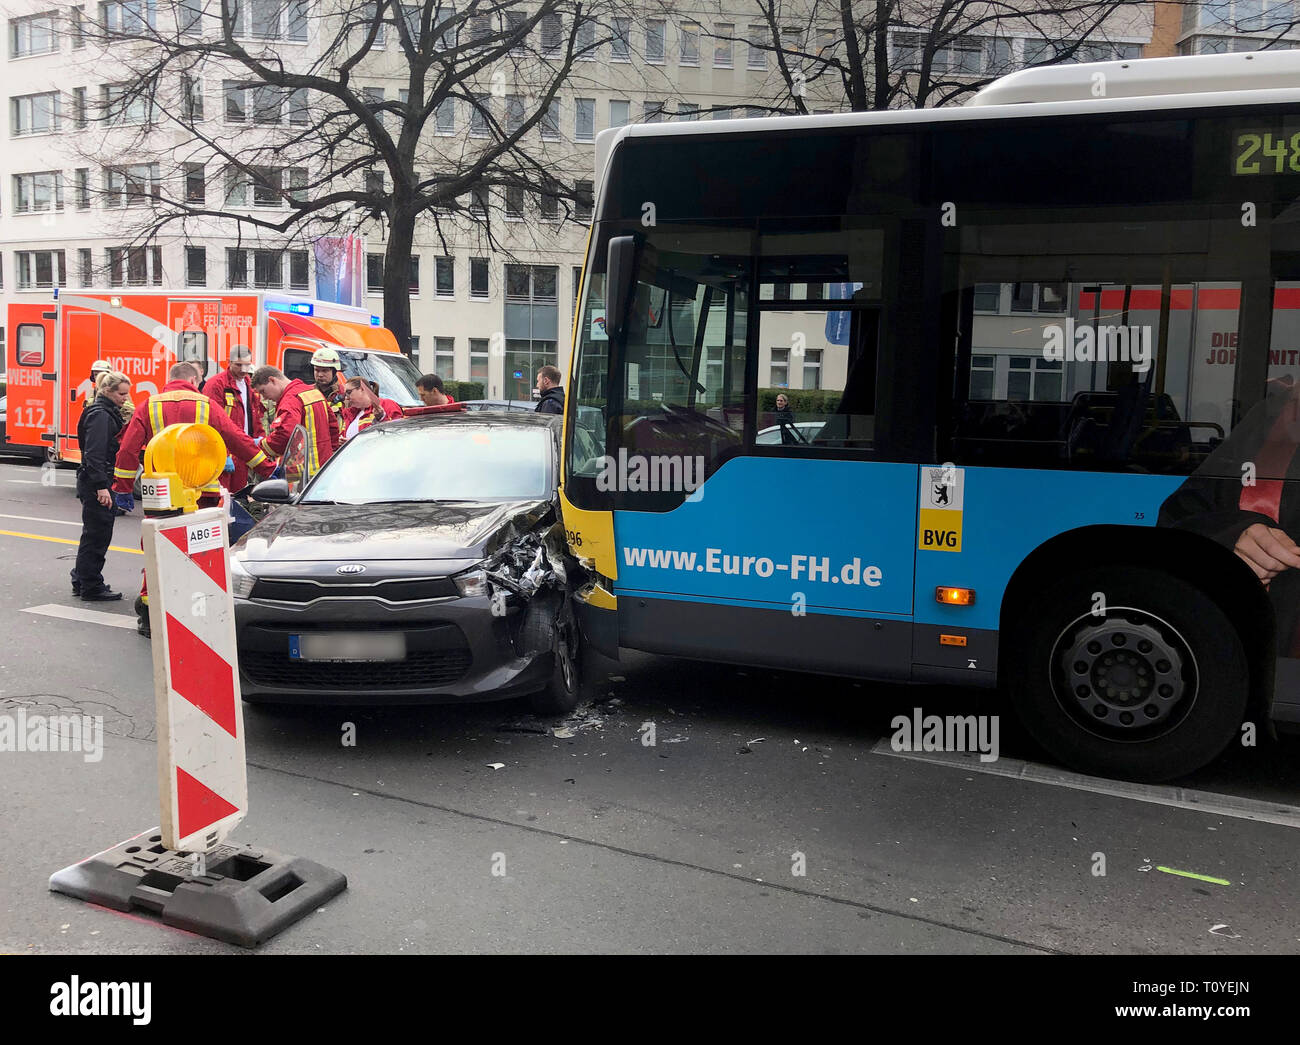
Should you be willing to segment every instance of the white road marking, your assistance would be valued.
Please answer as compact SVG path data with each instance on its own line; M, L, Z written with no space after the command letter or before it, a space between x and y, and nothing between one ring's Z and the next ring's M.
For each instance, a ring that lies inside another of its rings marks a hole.
M135 616L131 615L90 610L78 607L63 606L55 604L46 604L22 609L22 612L63 619L134 630L137 626Z
M1005 758L989 763L980 762L978 753L934 752L895 752L887 739L882 737L872 749L872 753L936 764L969 772L976 772L1184 809L1215 815L1300 828L1300 807L1279 803L1165 785L1149 785L1089 776L1038 763Z
M73 488L75 483L46 482L40 480L18 479L6 479L7 482L12 483L30 485L41 485L53 488Z
M82 525L80 521L73 521L56 519L41 517L34 517L22 515L6 514L0 513L0 518L34 521L78 527Z

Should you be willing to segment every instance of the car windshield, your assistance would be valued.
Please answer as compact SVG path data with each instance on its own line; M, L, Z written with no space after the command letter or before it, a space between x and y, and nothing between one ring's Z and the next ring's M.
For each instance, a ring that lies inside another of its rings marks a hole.
M476 501L542 499L551 497L551 432L542 428L510 428L503 425L433 425L397 422L389 426L367 429L347 441L311 484L301 504L338 503L361 504L418 501Z
M420 401L416 387L416 382L421 374L409 359L396 353L363 352L338 349L345 378L355 376L375 381L379 386L379 395L397 402L400 406L419 405Z

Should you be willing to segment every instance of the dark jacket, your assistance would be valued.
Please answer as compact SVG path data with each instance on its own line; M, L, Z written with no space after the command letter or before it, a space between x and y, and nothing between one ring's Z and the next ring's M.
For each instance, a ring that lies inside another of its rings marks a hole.
M795 417L793 411L788 407L783 410L776 410L774 414L774 422L780 426L781 441L783 445L794 445L801 442L794 427L795 423Z
M563 414L564 406L564 391L562 386L554 386L543 392L534 412L548 414Z
M125 424L119 407L108 397L99 394L92 404L83 411L78 421L78 440L83 459L77 473L77 491L79 496L110 488L112 484L114 463L119 447L121 432Z

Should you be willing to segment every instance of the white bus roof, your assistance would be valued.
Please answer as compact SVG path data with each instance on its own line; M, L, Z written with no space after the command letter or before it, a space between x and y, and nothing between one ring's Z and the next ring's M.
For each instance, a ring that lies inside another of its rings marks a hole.
M1164 110L1255 104L1300 102L1300 50L1270 50L1257 52L1097 62L1038 67L1008 74L978 92L966 105L937 108L870 111L808 116L777 116L746 119L631 125L602 131L596 136L595 163L597 186L603 186L608 158L621 138L671 138L719 134L882 126L1038 116Z

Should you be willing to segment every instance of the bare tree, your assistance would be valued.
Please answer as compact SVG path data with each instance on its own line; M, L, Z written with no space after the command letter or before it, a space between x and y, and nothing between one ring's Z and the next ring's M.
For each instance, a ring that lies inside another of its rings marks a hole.
M1253 34L1261 47L1291 44L1281 39L1298 24L1281 8L1234 20L1225 4L1175 2L1157 5L1109 0L778 0L751 0L761 33L745 42L770 54L776 67L769 104L773 111L808 113L816 100L844 99L853 111L942 105L963 99L1012 69L1070 61L1124 57L1123 28L1156 7L1213 9L1224 31Z
M133 245L160 238L233 235L284 246L379 224L384 236L384 321L403 346L410 335L409 263L419 224L428 223L441 243L452 228L475 228L494 249L500 244L487 194L505 198L507 208L528 194L560 218L585 220L590 200L574 179L589 167L589 154L573 149L559 132L557 94L609 38L614 0L538 0L525 6L511 0L472 0L453 9L428 0L324 0L159 0L157 15L140 0L101 4L101 19L79 29L92 46L90 61L110 55L119 85L106 85L93 108L96 131L83 137L82 152L104 167L104 189L119 206ZM377 84L400 85L394 98ZM130 162L144 154L153 165Z

